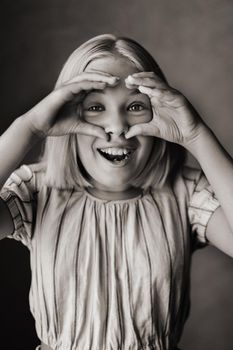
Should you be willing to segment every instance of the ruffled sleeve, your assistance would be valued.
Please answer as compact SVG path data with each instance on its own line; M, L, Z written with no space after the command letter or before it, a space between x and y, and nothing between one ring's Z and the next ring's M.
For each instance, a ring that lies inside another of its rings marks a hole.
M33 223L35 222L36 204L36 196L37 192L36 190L35 175L31 168L27 165L23 165L12 173L6 182L2 189L0 193L0 197L4 200L8 207L12 217L14 226L14 231L12 235L8 236L8 238L13 238L17 240L22 242L26 246L30 247L30 243L33 233Z
M191 227L191 231L196 237L199 243L204 244L204 245L208 243L206 236L206 228L211 216L214 212L220 205L211 186L202 170L185 167L183 174L183 176L188 192L188 216L190 223Z

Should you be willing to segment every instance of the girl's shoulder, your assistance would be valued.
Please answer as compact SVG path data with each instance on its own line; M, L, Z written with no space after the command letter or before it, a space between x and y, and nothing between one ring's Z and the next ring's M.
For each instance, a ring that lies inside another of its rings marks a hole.
M182 181L189 193L191 194L195 191L200 191L204 189L205 188L210 186L208 181L202 169L193 167L188 165L184 165L180 170L179 178L178 181Z
M12 173L11 176L12 177L16 179L18 178L24 181L30 181L33 177L38 176L40 176L44 174L46 170L46 163L34 163L32 164L23 164Z
M33 164L24 164L12 172L5 184L4 187L21 187L21 188L25 186L34 190L35 192L42 185L44 176L46 171L46 164L44 163L35 163Z
M190 207L201 208L208 207L208 211L210 208L214 208L219 205L217 199L213 190L205 174L201 168L198 168L187 165L184 165L180 170L178 174L173 183L172 190L176 198L180 198L182 201L185 197Z
M177 173L172 173L169 179L159 191L163 195L166 193L173 197L173 196L181 198L186 197L190 198L196 191L198 192L204 189L209 187L208 181L202 169L188 165L184 165L175 172ZM154 190L158 193L156 189Z

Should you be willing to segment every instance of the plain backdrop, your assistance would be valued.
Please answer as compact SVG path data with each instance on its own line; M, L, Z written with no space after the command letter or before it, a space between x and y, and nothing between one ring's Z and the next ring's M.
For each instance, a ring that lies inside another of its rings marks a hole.
M232 96L233 86L233 0L227 0L120 0L116 1L104 0L21 0L13 1L1 0L0 26L1 30L0 71L1 76L0 93L1 112L0 125L1 133L5 130L15 118L24 113L43 97L51 91L61 68L70 53L84 41L98 34L112 33L131 37L145 46L157 60L164 71L171 85L183 92L191 101L231 155L233 154L233 125L232 120L233 100ZM186 326L181 343L182 350L233 350L233 260L210 246L196 252L193 257L192 272L192 305L191 314ZM20 243L7 239L0 242L0 348L6 350L21 349L34 349L38 343L28 305L28 296L30 280L29 252ZM33 162L39 151L39 147L28 154L24 162ZM221 236L221 226L218 232Z

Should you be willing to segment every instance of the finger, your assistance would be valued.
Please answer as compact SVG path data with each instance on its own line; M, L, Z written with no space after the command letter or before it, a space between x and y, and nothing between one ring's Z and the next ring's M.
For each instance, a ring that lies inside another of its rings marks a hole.
M144 71L142 72L133 73L132 76L134 77L156 77L158 76L154 73L156 72L150 71ZM159 76L158 78L160 79Z
M136 80L134 80L129 77L130 78L125 79L125 86L129 89L138 89L139 86L142 81ZM148 86L146 87L156 88L156 83L153 81L148 81L148 83L145 79L143 82L143 85Z
M156 77L157 76L151 77L153 76L146 77L148 76L141 77L137 77L133 75L131 75L126 78L126 83L136 85L141 85L155 88L155 87L163 89L167 88L167 84L161 80Z
M100 127L86 122L80 121L77 126L75 130L76 133L83 134L87 135L101 138L106 140L107 142L109 137L108 135L104 130L104 129Z
M94 89L97 90L102 90L106 87L106 83L98 82L84 82L82 83L75 83L56 89L50 94L45 98L46 105L48 105L56 111L64 105L68 103L72 103L76 101L76 103L78 103L82 101L85 97L86 93Z
M102 90L106 87L106 83L104 82L84 81L80 82L73 83L65 86L64 86L56 91L56 96L60 99L61 105L65 102L67 102L72 101L76 96L82 92L88 92L92 90ZM82 94L78 97L85 97L85 94Z
M141 86L139 86L138 89L141 93L146 94L150 99L152 107L153 110L155 115L159 116L158 108L161 107L163 107L165 105L164 100L164 96L166 95L166 91L168 90L154 89L156 88L152 89L147 87Z
M160 107L169 106L175 108L181 108L179 107L184 106L187 102L186 98L180 93L176 90L171 88L172 89L167 90L157 89L158 88L152 89L147 87L141 86L139 86L138 89L141 92L147 95L148 95L151 100L152 105L156 108L156 107Z
M80 81L82 82L73 83L69 85L67 85L67 89L75 94L78 92L84 91L97 90L103 90L107 85L107 83L106 82L92 81Z
M85 73L78 75L71 79L67 81L66 81L64 85L67 85L75 82L90 81L97 81L104 82L110 84L115 84L119 81L119 77L111 75L107 73L97 72L99 73L89 72L85 72Z
M154 98L153 97L158 99L158 100L162 98L163 95L163 91L165 90L158 89L142 86L140 85L138 88L138 90L142 93L148 95L150 98Z
M129 89L138 89L138 85L133 83L131 83L127 80L125 80L125 86Z
M137 124L131 127L130 127L129 131L125 134L125 138L128 139L135 136L155 136L159 135L159 128L153 125L152 127L150 123L140 123L142 124Z
M137 78L152 78L159 83L159 82L164 84L167 85L168 85L166 81L159 76L156 72L152 71L150 72L140 72L132 74L132 77Z

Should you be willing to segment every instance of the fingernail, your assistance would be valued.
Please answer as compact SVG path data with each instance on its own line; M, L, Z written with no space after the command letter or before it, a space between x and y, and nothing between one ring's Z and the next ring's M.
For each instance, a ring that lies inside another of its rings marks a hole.
M112 78L112 80L117 81L121 80L120 79L120 77L114 76L110 78Z
M127 80L131 80L132 82L133 78L131 75L130 75L125 79Z
M120 81L120 77L112 77L112 83L115 84L119 82Z

